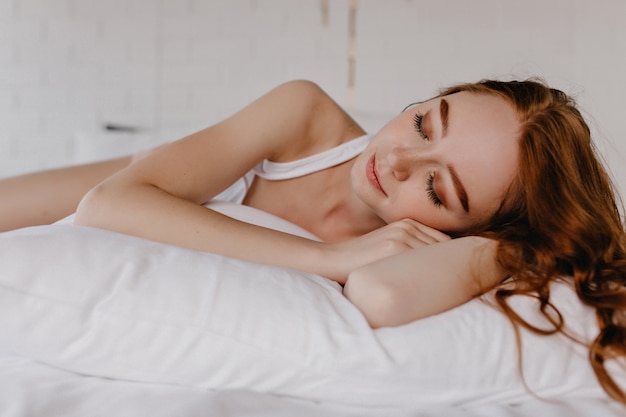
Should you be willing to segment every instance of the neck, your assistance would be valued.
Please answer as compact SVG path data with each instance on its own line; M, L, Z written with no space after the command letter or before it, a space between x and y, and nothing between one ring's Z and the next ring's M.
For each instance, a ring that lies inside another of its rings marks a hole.
M322 209L324 214L323 225L323 231L320 231L319 237L326 241L334 241L357 237L370 232L387 224L378 216L354 194L351 181L350 172L353 162L351 161L340 168L335 176L334 180L328 183L326 205Z

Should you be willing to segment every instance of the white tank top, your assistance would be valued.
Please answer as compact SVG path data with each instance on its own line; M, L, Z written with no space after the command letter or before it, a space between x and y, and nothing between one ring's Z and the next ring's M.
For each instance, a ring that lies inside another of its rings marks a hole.
M263 161L221 193L214 197L214 200L226 201L239 204L242 203L256 176L269 180L285 180L299 177L323 170L343 163L359 155L367 146L372 136L367 134L325 151L294 161L278 163L267 160Z

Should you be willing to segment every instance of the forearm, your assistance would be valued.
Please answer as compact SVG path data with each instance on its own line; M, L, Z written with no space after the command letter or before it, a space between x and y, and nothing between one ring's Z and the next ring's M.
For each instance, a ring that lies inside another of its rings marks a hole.
M125 167L130 163L130 156L106 161L55 169L22 175L0 180L0 197L2 201L0 208L0 231L10 230L22 227L47 224L52 223L74 212L83 196L93 187L111 175Z
M462 304L493 287L506 276L506 272L500 268L496 261L497 242L479 237L465 237L409 250L367 265L352 272L348 277L344 293L363 313L373 327L391 326L402 324L442 312Z
M329 275L326 263L322 262L323 256L321 252L322 243L238 221L195 203L172 195L154 186L138 185L122 187L116 184L109 188L107 183L91 191L80 205L75 220L75 224L102 228L191 249L219 254L244 260L306 271L325 276Z

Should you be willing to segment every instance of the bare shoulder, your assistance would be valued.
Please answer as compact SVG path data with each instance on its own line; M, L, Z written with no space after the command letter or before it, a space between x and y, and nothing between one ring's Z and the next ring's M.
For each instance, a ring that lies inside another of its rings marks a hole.
M133 164L117 177L119 181L131 184L150 184L184 199L201 203L207 201L227 187L263 160L289 161L336 146L356 125L336 103L318 85L309 81L297 80L284 83L276 87L224 120L163 147L137 163Z
M238 143L237 147L251 150L256 159L270 159L276 161L289 161L336 146L342 142L358 136L363 131L335 101L316 83L304 80L294 80L283 83L257 99L236 113L211 128L212 137L222 137ZM208 139L210 135L201 135ZM214 147L213 143L207 146Z
M333 100L330 97L319 85L312 81L300 79L298 80L292 80L281 84L269 93L278 96L283 95L288 98L298 100L291 103L294 107L302 106L303 109L312 110Z
M300 158L307 155L320 152L365 133L362 129L337 102L316 83L305 80L294 80L281 85L274 90L278 100L284 100L289 109L287 111L294 121L299 121L299 125L303 130L286 139L290 145L281 147L279 151L270 158L276 161L287 161Z
M321 87L316 83L312 81L303 79L298 79L294 80L288 81L277 86L275 90L298 95L300 97L308 97L315 101L320 99L327 95Z

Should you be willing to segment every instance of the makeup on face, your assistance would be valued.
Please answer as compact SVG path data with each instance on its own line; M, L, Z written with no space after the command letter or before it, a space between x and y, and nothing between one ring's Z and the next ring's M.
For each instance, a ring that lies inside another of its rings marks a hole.
M375 155L372 156L366 165L366 176L370 184L375 188L385 195L386 194L380 183L376 170L375 161L376 163Z
M519 125L514 110L497 97L461 93L413 105L381 128L357 165L361 179L358 194L386 223L407 217L444 231L459 231L485 220L500 204L503 194L515 176L517 159L517 133Z

